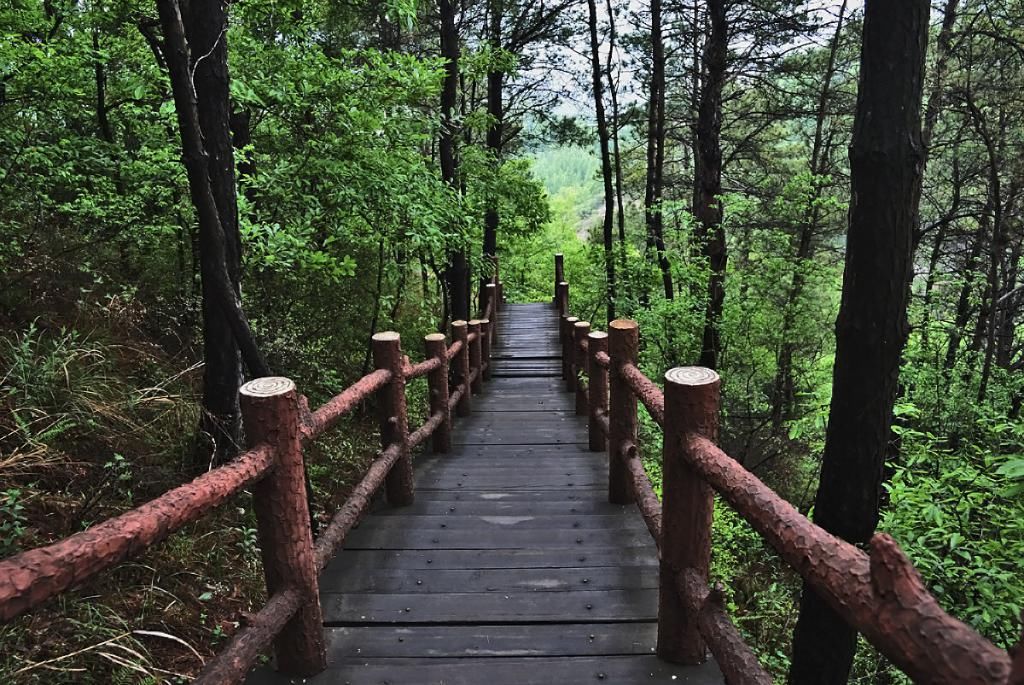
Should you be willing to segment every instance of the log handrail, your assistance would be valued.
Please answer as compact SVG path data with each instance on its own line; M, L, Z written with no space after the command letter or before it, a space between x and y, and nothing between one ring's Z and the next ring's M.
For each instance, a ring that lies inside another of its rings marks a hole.
M317 578L384 485L391 505L410 505L414 498L410 451L432 438L433 452L449 451L452 414L469 415L471 392L490 377L490 355L495 343L503 293L495 259L495 276L484 287L479 320L452 323L453 344L447 346L443 333L425 336L425 360L413 364L402 354L399 335L390 331L373 336L375 368L312 412L289 378L267 377L246 383L239 395L251 447L227 463L140 506L59 541L0 560L0 621L6 622L157 544L185 525L197 521L251 485L259 492L255 505L269 599L259 611L247 618L226 647L206 664L195 682L209 685L242 682L261 652L274 643L279 670L295 676L311 676L326 667ZM303 449L375 393L380 395L381 449L349 496L316 540L312 539L304 482ZM431 411L425 423L412 430L407 425L405 381L427 376ZM449 393L449 362L453 362L457 380Z
M590 449L609 452L609 500L614 503L635 502L660 551L658 656L669 661L694 664L704 662L709 647L728 684L761 685L772 682L725 612L718 591L708 587L708 557L710 553L712 489L753 527L764 540L851 625L902 671L918 682L1024 685L1024 645L1018 645L1014 658L941 608L896 542L885 533L877 533L864 551L832 535L809 520L716 445L720 379L715 372L699 367L677 367L666 372L664 392L637 366L638 326L630 320L611 321L608 334L592 331L585 340L570 336L575 319L569 315L569 284L557 269L554 303L559 313L563 376L568 392L585 386L584 376L589 376ZM664 431L662 499L659 503L640 460L637 437L637 399L645 406L655 423Z

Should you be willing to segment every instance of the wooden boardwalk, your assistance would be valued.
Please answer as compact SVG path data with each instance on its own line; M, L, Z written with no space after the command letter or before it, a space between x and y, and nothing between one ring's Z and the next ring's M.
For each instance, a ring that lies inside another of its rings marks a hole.
M378 507L348 538L343 549L323 573L320 580L329 668L308 683L431 683L485 685L537 683L652 682L706 684L723 682L713 662L700 667L676 667L655 659L658 569L655 547L635 507L607 504L607 455L588 451L584 418L574 416L572 396L562 390L556 311L548 304L506 305L494 357L493 379L473 401L473 415L457 421L450 454L418 456L416 503L405 508ZM262 668L247 681L259 685L295 682Z

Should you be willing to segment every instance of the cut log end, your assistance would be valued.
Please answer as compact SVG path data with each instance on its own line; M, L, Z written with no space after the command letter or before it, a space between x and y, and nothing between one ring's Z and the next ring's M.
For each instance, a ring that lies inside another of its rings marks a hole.
M296 390L296 386L294 382L286 377L266 376L249 381L241 387L239 392L243 396L257 398L273 397L283 395Z
M399 333L394 331L384 331L375 334L372 336L372 340L378 342L387 342L396 341L400 339Z
M595 339L602 340L607 339L608 335L605 331L593 331L588 334L588 339Z
M590 323L586 321L578 321L574 322L574 327L579 328L588 328L590 327Z
M610 329L621 330L629 330L638 329L638 324L636 321L628 319L615 319L608 324Z
M714 371L705 367L693 366L686 367L675 367L669 370L665 374L665 383L678 386L701 386L710 385L719 382L719 375Z
M442 333L432 333L424 336L425 341L433 342L446 341L446 336Z

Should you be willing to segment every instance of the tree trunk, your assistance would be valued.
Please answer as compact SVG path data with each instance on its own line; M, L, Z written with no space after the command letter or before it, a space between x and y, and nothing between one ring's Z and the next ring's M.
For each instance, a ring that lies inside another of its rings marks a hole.
M603 97L603 79L601 67L597 21L596 0L588 0L588 18L591 48L592 79L601 158L601 164L604 193L603 241L606 278L606 292L607 318L609 322L615 319L616 288L613 243L613 223L614 201L607 121L605 115Z
M222 51L220 68L205 63L215 61L218 49L223 50L223 36L219 28L225 26L220 5L197 3L191 7L192 24L203 24L199 32L213 32L219 45L191 76L192 63L177 0L159 0L158 6L166 42L166 52L192 200L198 216L201 272L203 293L204 369L203 417L201 427L213 441L212 460L232 455L236 450L239 425L238 390L242 371L239 350L253 376L269 376L269 370L256 344L242 307L237 286L240 268L237 211L234 207L233 160L228 162L231 168L224 170L224 150L217 141L218 130L228 128L226 51ZM203 127L197 99L200 93L209 98L223 96L223 107L207 103L203 110L210 119L207 127ZM217 199L227 205L226 225L233 227L234 235L228 240ZM198 14L206 9L220 16L221 20L200 21ZM228 160L232 160L230 134L225 133ZM225 113L222 121L216 122L217 111ZM225 186L227 172L233 180ZM226 196L227 188L231 194L230 203Z
M645 195L644 207L645 211L646 239L648 260L653 250L662 275L664 297L669 300L673 299L674 289L670 265L666 252L664 239L662 205L665 137L665 56L662 35L662 0L651 0L651 28L652 66L649 92Z
M726 75L728 42L728 28L725 0L708 0L707 8L710 25L710 33L704 48L703 61L704 80L701 87L696 128L697 156L695 163L694 215L697 221L697 241L700 246L702 258L706 260L709 268L707 299L700 365L713 369L717 367L721 348L719 326L724 304L727 255L721 200L722 155L720 142L722 97Z
M626 247L623 177L619 135L620 125L620 116L617 91L618 87L614 77L612 68L617 36L614 5L612 0L607 0L606 7L609 17L609 46L606 66L609 82L609 92L612 109L611 131L614 165L615 194L616 200L616 216L618 232L618 238L621 252L620 259L621 266L625 269L627 256Z
M493 157L494 173L499 173L502 159L504 128L504 72L492 66L487 75L487 109L490 120L486 136L486 147ZM487 208L485 212L482 253L485 259L496 256L497 246L497 236L500 220L498 205L498 198L491 193L487 198ZM488 39L491 49L497 54L502 48L502 22L504 9L502 0L490 0L490 9ZM481 273L480 289L482 298L487 281L486 274Z
M441 122L438 147L442 178L455 193L461 192L460 188L456 148L457 130L455 119L458 95L460 50L455 8L451 0L439 0L440 26L440 52L445 61L445 71L440 98ZM451 315L453 319L469 319L468 266L464 247L458 246L449 253L446 274L448 300L451 304ZM448 322L442 321L442 328Z
M814 518L826 530L852 543L865 543L874 532L878 520L883 468L898 385L899 366L909 327L906 313L912 269L913 238L917 225L921 183L921 96L930 7L927 0L866 0L859 91L853 138L850 150L851 202L842 301L836 324L836 349L831 406ZM795 632L790 680L793 685L846 684L856 647L856 633L805 583Z

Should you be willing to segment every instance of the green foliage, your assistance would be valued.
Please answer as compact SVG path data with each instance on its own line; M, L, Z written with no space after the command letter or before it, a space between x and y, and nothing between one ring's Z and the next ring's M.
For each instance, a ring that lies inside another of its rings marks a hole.
M0 558L9 556L19 551L19 542L25 531L27 520L24 510L22 491L17 488L9 488L0 495Z

